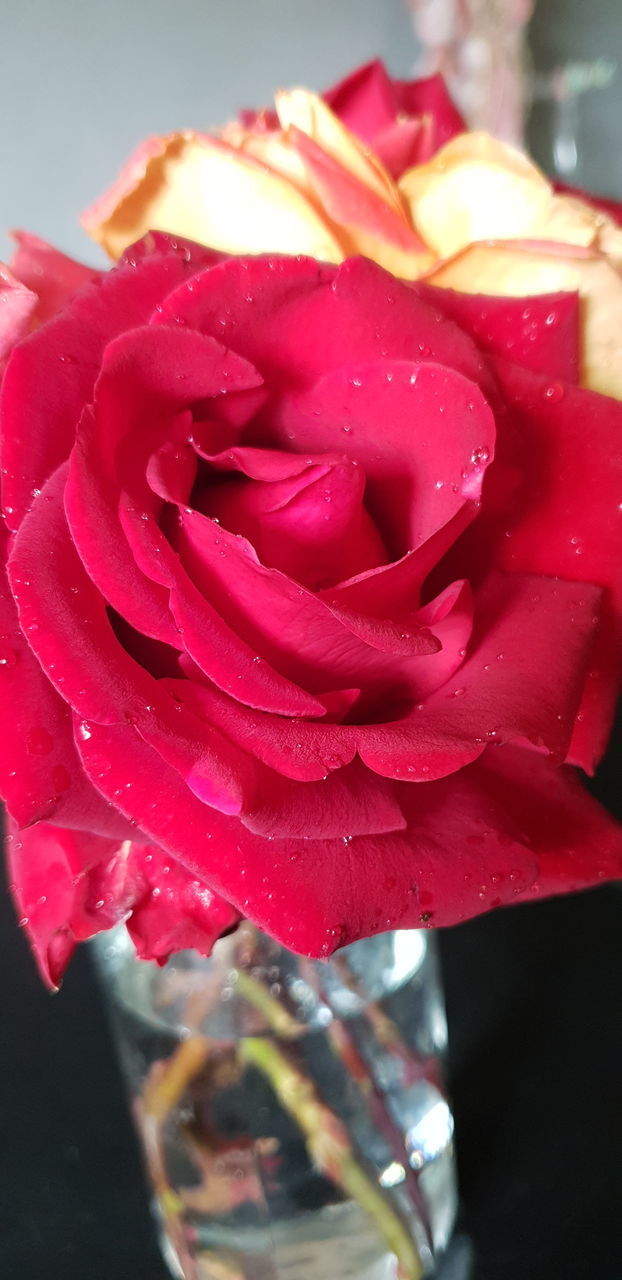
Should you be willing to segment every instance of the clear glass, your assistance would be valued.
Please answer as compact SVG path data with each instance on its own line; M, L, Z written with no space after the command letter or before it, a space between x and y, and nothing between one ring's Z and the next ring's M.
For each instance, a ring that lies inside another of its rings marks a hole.
M545 170L563 182L607 195L622 197L622 174L618 162L622 100L622 31L620 1L615 0L537 0L529 30L529 45L532 63L532 105L528 134L530 150Z
M452 1115L443 1086L442 1067L446 1025L433 936L423 931L396 931L346 947L326 963L294 956L246 924L217 944L210 960L185 952L163 966L137 961L124 928L98 938L97 947L138 1128L142 1138L166 1257L174 1275L189 1280L414 1280L436 1272L452 1234L456 1210ZM464 1275L453 1262L450 1276Z
M509 143L520 146L523 141L525 115L529 94L529 67L526 51L525 34L535 0L407 0L421 52L413 68L417 75L429 75L440 72L470 128L487 130Z

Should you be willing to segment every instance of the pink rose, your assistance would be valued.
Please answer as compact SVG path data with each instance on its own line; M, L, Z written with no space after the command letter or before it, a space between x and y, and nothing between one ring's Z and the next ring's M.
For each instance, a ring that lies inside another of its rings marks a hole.
M3 380L0 421L8 583L1 602L1 786L15 825L11 857L18 907L49 981L56 982L76 941L125 917L142 954L160 957L186 944L205 949L243 913L295 950L321 956L360 936L397 926L448 924L507 902L586 886L621 873L622 830L582 789L574 764L592 770L604 748L619 684L620 536L622 404L577 386L577 297L486 299L401 283L367 260L353 259L338 267L283 256L222 260L208 250L155 233L128 253L119 267L76 294L51 320L14 348Z

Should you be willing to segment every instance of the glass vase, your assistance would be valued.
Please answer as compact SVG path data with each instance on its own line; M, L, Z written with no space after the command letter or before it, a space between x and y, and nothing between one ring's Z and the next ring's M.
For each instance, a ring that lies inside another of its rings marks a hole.
M138 960L123 927L97 940L96 948L149 1177L164 1254L174 1276L188 1280L410 1280L431 1275L463 1280L468 1260L452 1238L456 1209L452 1116L441 1077L446 1025L433 935L420 931L395 931L345 947L329 961L313 961L292 954L246 923L217 943L209 960L185 951L161 967Z

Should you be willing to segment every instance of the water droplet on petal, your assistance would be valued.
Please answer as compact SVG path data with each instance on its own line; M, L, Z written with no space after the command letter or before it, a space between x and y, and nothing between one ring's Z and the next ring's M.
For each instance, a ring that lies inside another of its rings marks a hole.
M550 403L558 403L564 398L564 388L562 384L558 382L548 384L544 391L544 398Z
M474 466L481 466L488 462L490 455L490 449L485 445L484 445L474 449L471 455L471 461Z

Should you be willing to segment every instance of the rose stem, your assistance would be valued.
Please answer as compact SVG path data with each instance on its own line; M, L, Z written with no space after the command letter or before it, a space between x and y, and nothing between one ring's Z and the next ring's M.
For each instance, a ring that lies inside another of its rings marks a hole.
M385 1104L385 1095L379 1088L363 1057L343 1022L333 1018L326 1032L335 1052L367 1101L373 1119L378 1129L383 1135L395 1158L404 1169L405 1179L413 1205L418 1213L429 1243L432 1245L432 1233L428 1210L417 1174L409 1164L404 1147L404 1135L392 1118ZM304 968L309 982L320 996L330 1005L330 999L322 990L321 982L311 962Z
M280 1102L297 1122L304 1135L309 1154L317 1167L350 1195L375 1222L380 1233L398 1261L401 1280L422 1280L423 1267L415 1244L400 1218L391 1207L383 1193L373 1182L356 1160L345 1128L333 1113L321 1102L309 1080L297 1069L271 1040L258 1037L243 1038L239 1048L240 1060L260 1070L267 1078Z
M395 1022L390 1018L377 1001L368 1001L360 991L358 982L351 970L344 955L337 954L332 957L333 964L347 988L364 1000L364 1014L379 1042L389 1053L401 1059L406 1069L408 1080L419 1079L429 1079L431 1083L439 1087L438 1071L430 1071L428 1065L415 1054L403 1039Z
M196 1035L182 1041L168 1062L155 1064L162 1069L148 1078L143 1090L140 1115L148 1166L156 1195L166 1223L166 1228L177 1251L186 1280L198 1280L198 1273L188 1245L180 1218L180 1202L168 1180L162 1148L161 1135L162 1127L186 1088L204 1066L210 1053L211 1045L207 1038Z
M235 993L245 1000L261 1013L270 1027L282 1038L292 1039L299 1038L305 1033L306 1029L304 1025L297 1021L271 993L262 982L240 969L237 973L235 985Z

